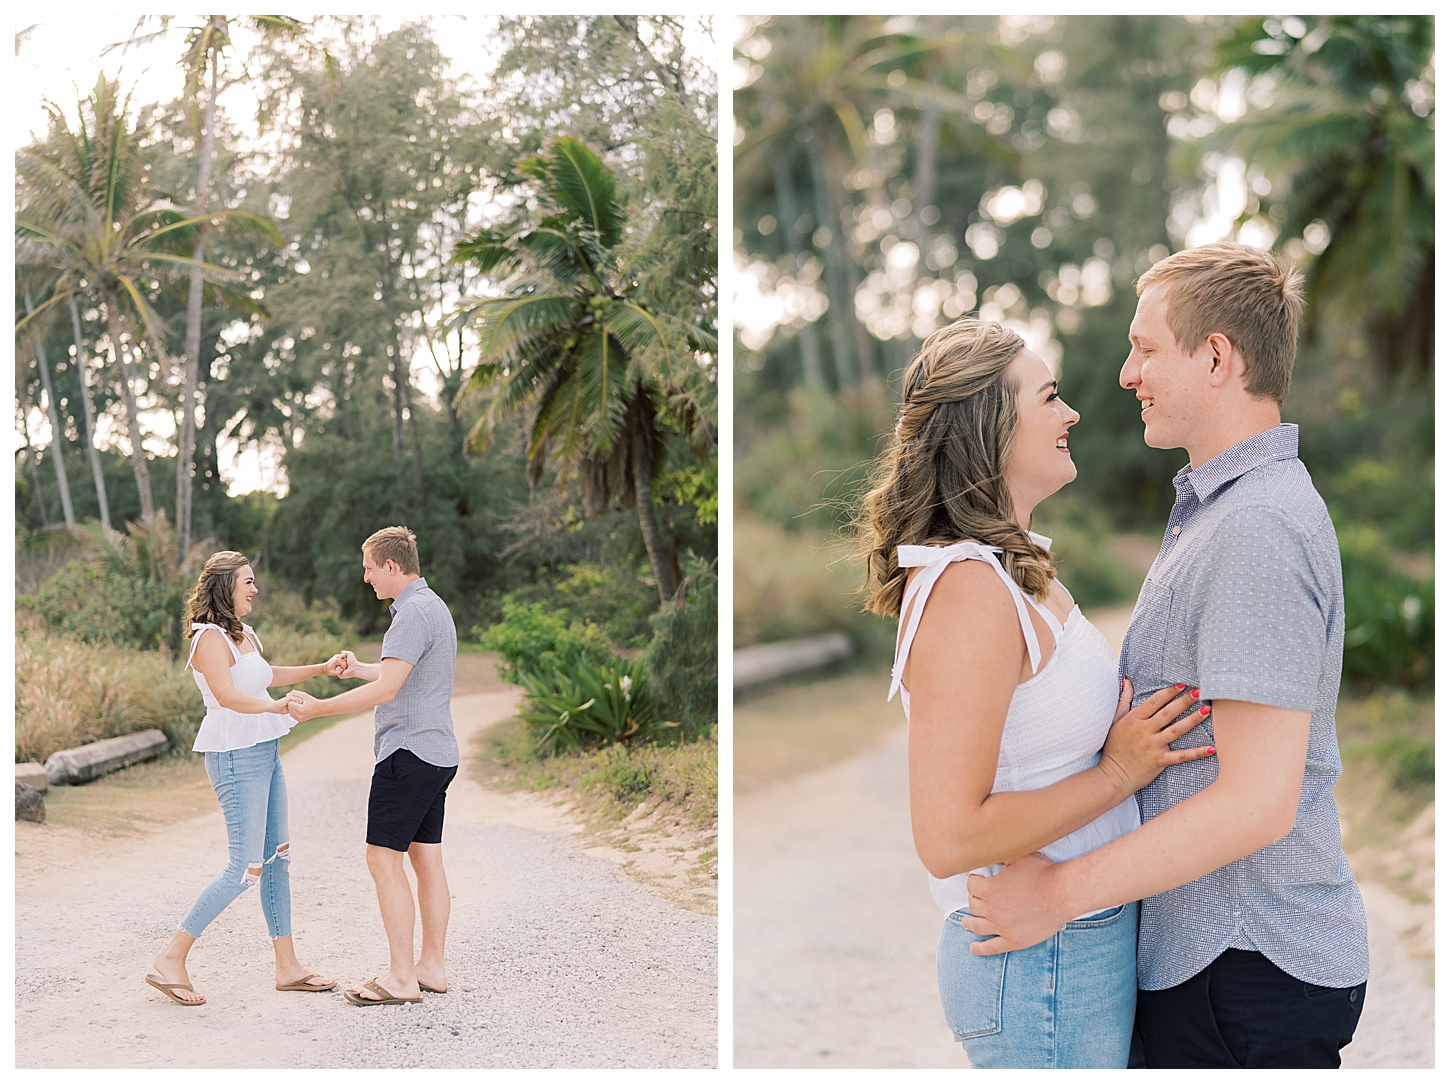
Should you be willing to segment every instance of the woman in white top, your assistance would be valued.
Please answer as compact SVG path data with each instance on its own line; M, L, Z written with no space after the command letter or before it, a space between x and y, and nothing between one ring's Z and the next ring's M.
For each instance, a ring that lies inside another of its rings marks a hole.
M260 896L276 959L276 990L327 991L337 982L314 975L298 962L292 942L290 918L289 849L285 783L278 754L278 739L295 725L285 700L273 701L266 692L270 686L292 684L326 673L341 673L341 655L323 664L277 668L265 662L256 633L240 619L250 613L258 587L246 556L222 550L209 558L187 603L187 636L193 640L189 663L207 708L193 750L204 754L207 773L224 812L229 848L229 865L201 893L167 947L156 957L145 981L181 1005L201 1005L207 1000L189 984L186 957L205 927L239 894L260 882Z
M1060 399L1049 367L1012 331L966 318L930 335L906 371L896 440L878 465L878 484L866 498L862 543L870 568L868 610L902 619L890 695L900 689L910 723L910 801L914 839L945 920L938 949L938 984L948 1021L976 1067L1126 1067L1136 998L1136 904L1082 917L1034 948L987 957L969 951L976 938L960 924L970 909L967 873L991 875L1006 861L1040 850L1058 862L1093 849L1139 825L1134 793L1168 765L1212 754L1212 749L1174 751L1167 744L1201 720L1195 690L1169 687L1130 712L1131 688L1120 688L1112 650L1056 580L1048 539L1028 532L1034 506L1077 476L1066 438L1079 416Z

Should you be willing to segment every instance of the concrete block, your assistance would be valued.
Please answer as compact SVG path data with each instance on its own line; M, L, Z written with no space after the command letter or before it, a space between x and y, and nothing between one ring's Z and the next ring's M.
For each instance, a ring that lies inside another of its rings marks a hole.
M45 791L49 785L49 778L45 769L41 764L33 762L26 763L16 763L15 779L41 792Z
M149 729L141 732L95 742L75 749L64 750L51 755L44 764L51 784L85 782L136 763L155 758L167 748L168 740L161 730Z
M16 819L44 823L46 818L44 798L39 791L17 780L15 785L16 797Z

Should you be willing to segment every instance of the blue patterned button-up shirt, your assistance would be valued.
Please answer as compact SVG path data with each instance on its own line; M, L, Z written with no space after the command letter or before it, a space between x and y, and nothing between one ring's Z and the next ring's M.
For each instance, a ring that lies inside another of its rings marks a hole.
M459 765L459 753L451 716L451 702L457 646L456 626L446 605L421 577L408 584L390 606L392 621L384 637L380 658L398 658L413 665L393 700L375 707L375 761L381 761L399 749L405 748L422 760L439 768Z
M1132 681L1136 703L1172 682L1198 685L1204 702L1232 699L1311 713L1309 743L1295 826L1285 838L1187 884L1142 901L1138 959L1139 988L1156 991L1185 982L1230 947L1260 952L1284 971L1305 982L1338 988L1356 985L1368 977L1367 928L1363 904L1341 844L1333 787L1342 770L1333 720L1341 675L1345 617L1338 544L1329 515L1297 453L1297 426L1284 424L1245 440L1192 471L1186 466L1174 479L1177 496L1158 556L1141 590L1120 656L1120 674ZM1138 795L1145 822L1204 789L1218 777L1216 757L1168 768ZM1214 743L1212 717L1173 743L1177 749Z

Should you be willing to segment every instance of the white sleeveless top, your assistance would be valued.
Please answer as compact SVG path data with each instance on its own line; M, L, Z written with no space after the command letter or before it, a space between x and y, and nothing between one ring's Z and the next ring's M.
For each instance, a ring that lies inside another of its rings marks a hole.
M296 722L289 713L243 713L222 706L214 696L203 674L193 667L192 672L207 709L192 750L202 752L222 752L245 748L277 738L290 731ZM193 623L194 636L188 663L189 668L204 630L215 629L223 636L235 659L230 669L232 681L237 690L247 695L271 700L268 691L272 678L272 670L261 654L261 644L252 627L243 624L243 630L257 648L255 652L241 653L225 630L216 624Z
M1017 685L1006 715L993 787L993 792L1017 792L1044 788L1096 764L1115 713L1119 693L1117 660L1109 643L1075 605L1064 626L1047 607L1025 594L996 558L1001 549L966 540L949 546L899 546L898 567L922 569L905 589L900 611L908 620L897 650L888 702L899 688L908 722L910 698L900 679L931 588L950 564L962 560L979 560L990 565L1010 590L1019 618L1034 676ZM1041 849L1041 854L1058 863L1080 856L1139 827L1140 821L1136 799L1131 797L1092 822ZM942 879L929 875L932 896L946 917L968 906L967 873ZM1044 666L1041 662L1041 650L1027 608L1030 604L1040 615L1054 636L1057 647ZM1001 863L970 871L988 877L1002 870ZM1046 550L1052 540L1032 533L1031 539Z

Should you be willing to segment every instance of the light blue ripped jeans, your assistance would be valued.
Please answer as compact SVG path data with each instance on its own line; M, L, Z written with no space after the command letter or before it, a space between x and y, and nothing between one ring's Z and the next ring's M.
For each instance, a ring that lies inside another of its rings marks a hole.
M290 860L286 785L280 761L277 739L245 748L204 754L206 771L223 810L228 836L229 861L225 869L203 890L180 925L183 930L195 938L241 893L260 881L260 897L270 937L291 936L291 903L288 864Z

